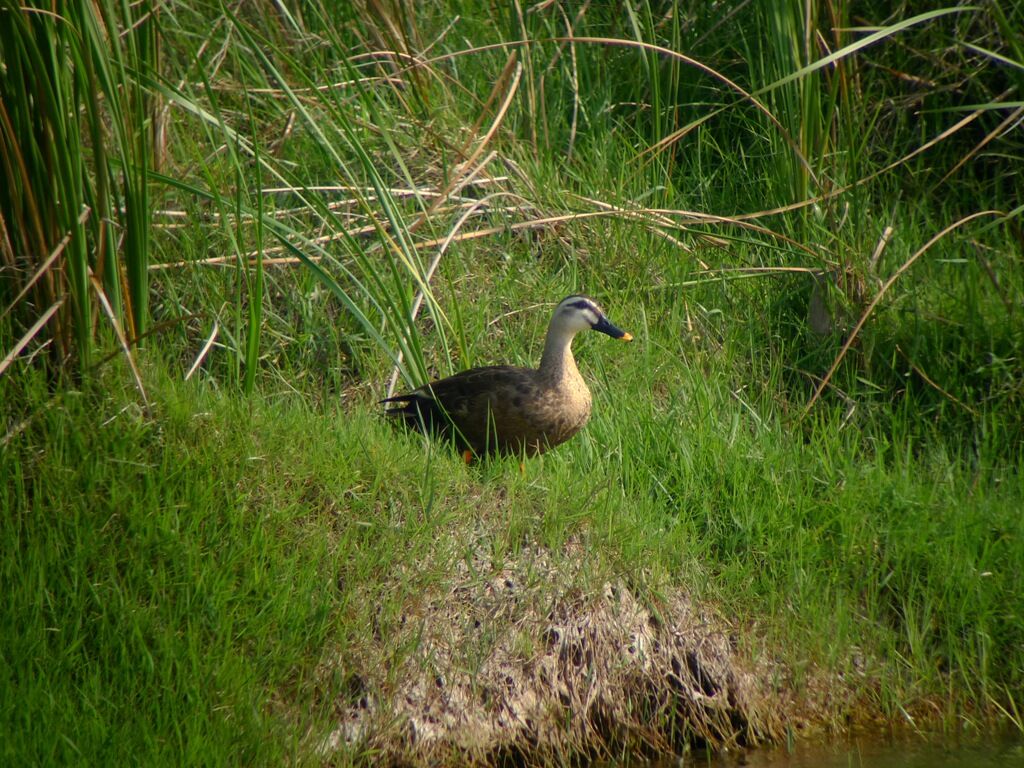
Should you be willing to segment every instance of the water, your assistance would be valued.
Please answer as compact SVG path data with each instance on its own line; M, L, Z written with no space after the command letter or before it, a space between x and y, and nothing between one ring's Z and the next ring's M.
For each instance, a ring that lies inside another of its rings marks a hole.
M797 744L791 752L783 748L732 752L709 759L695 755L676 765L717 768L1024 768L1024 737L1017 733L1010 736L996 736L959 741L915 739L907 738L884 741L876 737L850 740L837 744L821 745Z

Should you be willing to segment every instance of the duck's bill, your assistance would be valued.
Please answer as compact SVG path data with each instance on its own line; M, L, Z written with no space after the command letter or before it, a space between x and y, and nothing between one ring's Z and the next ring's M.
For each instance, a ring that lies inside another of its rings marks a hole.
M632 335L620 329L608 321L606 317L603 317L593 326L593 330L606 334L613 338L628 342L633 339Z

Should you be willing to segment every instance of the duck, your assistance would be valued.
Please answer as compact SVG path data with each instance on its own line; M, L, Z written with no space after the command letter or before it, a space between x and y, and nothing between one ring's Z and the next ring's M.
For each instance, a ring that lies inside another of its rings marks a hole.
M570 439L584 427L591 415L591 394L577 367L571 348L574 337L582 331L592 330L626 342L632 341L632 335L614 326L594 299L584 295L569 295L557 305L551 317L539 366L535 369L505 365L477 367L429 383L407 393L387 398L380 402L390 406L385 413L402 421L406 427L452 440L461 450L467 464L473 457L499 454L532 457L540 454Z

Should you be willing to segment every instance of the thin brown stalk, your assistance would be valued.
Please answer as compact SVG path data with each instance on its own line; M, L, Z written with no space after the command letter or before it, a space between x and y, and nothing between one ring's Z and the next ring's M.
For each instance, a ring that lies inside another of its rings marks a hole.
M974 213L962 218L951 224L930 239L903 264L882 286L877 294L864 311L834 360L832 365L801 414L800 419L805 418L820 397L827 384L833 376L863 327L881 300L898 278L908 270L917 259L948 234L956 229L973 220L985 216L1003 216L1004 212L993 210L987 210Z
M0 321L12 310L31 289L40 278L50 269L53 264L61 255L73 236L74 232L68 232L58 244L4 311L0 315ZM77 221L80 226L85 224L91 214L91 208L85 206Z
M188 313L177 317L164 320L151 326L141 335L128 340L129 347L134 347L147 338L162 332L167 329L176 325L203 316L202 312ZM94 362L92 366L93 370L100 368L118 355L123 354L123 350L116 349Z
M482 114L486 113L487 105L491 104L506 82L508 82L504 98L489 128L467 159L459 165L457 173L453 175L448 184L434 201L408 228L408 233L412 233L438 209L463 180L477 174L484 164L475 169L474 165L499 129L518 90L522 74L522 66L513 54L509 59L490 96Z
M731 224L740 228L766 235L781 242L784 242L812 256L820 256L818 252L803 243L780 233L759 225L752 224L743 216L722 216L691 211L667 209L646 209L646 211L676 217L675 226L683 226L688 224L711 223Z
M281 194L311 192L366 192L371 188L362 188L345 185L315 185L265 188L261 191L266 194ZM438 198L443 196L442 192L429 187L417 187L413 188L395 187L386 189L387 193L396 199L423 198ZM471 176L462 180L457 186L459 191L472 184L478 187L486 187L507 182L509 176L492 176L485 178L478 178L480 165ZM330 202L325 206L328 210L335 211L377 201L376 194L366 194L360 198L350 197ZM279 219L311 213L309 205L289 208L278 208L263 215ZM187 211L175 209L153 210L153 216L187 220L191 216ZM225 220L233 223L239 220L250 222L255 219L254 214L245 213L238 215L232 213L224 215ZM477 199L452 194L448 198L458 200L460 207L471 206ZM221 220L222 214L212 211L203 214L202 221L217 222ZM123 207L119 212L124 213Z
M543 302L541 303L536 303L523 307L507 311L493 318L487 322L487 326L490 327L495 325L503 320L518 314L531 312L536 309L554 306L553 302Z
M265 95L290 99L294 95L316 94L375 83L382 83L401 86L405 84L403 78L387 75L370 76L307 87L301 87L286 89L262 87L246 88L246 93ZM238 85L224 85L210 86L210 90L217 91L236 92L240 89ZM196 83L191 86L199 89L205 87L200 83Z
M34 251L39 254L49 245L41 212L33 190L32 179L19 143L14 141L3 154L7 174L17 173L21 179L24 191L23 204L27 217L24 212L19 217L21 221L10 224L13 227L21 227L25 239L34 238ZM5 104L0 99L0 128L6 136L15 136L16 134ZM15 159L14 168L9 161L11 157ZM40 12L36 9L27 9L28 12Z
M0 375L2 375L12 362L31 341L64 303L64 298L57 301L48 308L19 340L11 350L0 363Z
M544 43L581 43L629 47L656 52L667 57L679 60L698 69L728 86L765 115L778 130L796 154L801 164L817 184L818 180L798 145L768 108L743 88L712 68L698 61L673 50L645 42L615 38L593 37L573 37L559 36L557 37L503 42L467 48L459 51L450 52L419 62L424 65L432 65L463 56L495 50L506 50L510 47L516 46L525 48ZM667 140L663 139L656 147Z
M869 262L870 268L872 271L876 270L882 254L890 239L895 229L890 225L885 227L876 245Z
M706 273L711 276L719 274L763 274L786 273L795 273L816 274L821 272L820 268L812 267L766 266L768 267L726 267L710 268L706 270Z
M943 131L935 137L905 156L874 172L845 186L836 188L819 196L783 206L762 211L735 215L734 220L750 220L789 212L818 204L839 196L857 187L861 186L898 167L965 127L985 113L988 110L977 110Z
M367 225L303 240L304 243L321 246L340 240L366 237L379 232L384 225L379 226ZM209 266L236 265L239 257L231 255L214 257L198 260L184 260L149 264L150 271L159 271L190 266ZM296 257L271 258L262 259L263 265L288 265L302 263L303 260ZM467 201L452 208L443 208L435 213L442 213L474 207L477 201ZM523 210L523 205L505 208L489 209L489 213L515 213ZM261 253L265 255L279 253L289 250L286 246L274 246L263 249ZM418 243L417 247L431 247L439 243L440 238ZM257 256L256 250L242 255L252 265ZM308 260L314 262L321 261L321 256L309 256ZM504 231L504 228L495 228L488 233Z
M556 224L596 218L618 218L640 222L649 228L657 225L646 218L651 214L675 217L663 226L682 227L692 224L722 223L729 224L776 239L817 258L821 254L800 242L767 228L736 217L719 216L690 211L667 209L624 209L610 206L607 210L577 212L537 218L460 233L453 240L459 242L481 239L509 232L540 229ZM201 260L157 263L149 266L152 271L189 266L217 266L236 263L237 259L233 256L219 256ZM312 239L308 242L322 245L343 238L363 237L380 231L379 227L369 225ZM262 262L264 266L296 265L303 261L295 257L264 258ZM417 242L415 247L420 250L440 246L450 235ZM265 249L263 253L274 253L284 251L283 246ZM320 257L310 256L310 260L317 261ZM247 254L247 258L253 259L255 254ZM702 263L702 267L712 268Z
M962 401L944 389L927 375L920 367L915 364L898 344L895 349L906 361L913 371L919 375L926 383L952 402L961 407L976 417L980 415L978 411Z
M723 74L703 63L686 55L668 48L641 41L634 41L615 38L589 37L572 37L567 41L633 47L655 52L666 57L675 59L695 68L724 84L765 115L790 147L796 157L816 186L820 186L819 179L797 143L770 109L749 92ZM691 126L686 126L662 139L642 152L639 156L658 152L669 146L691 130Z
M646 222L649 229L653 230L659 227L678 228L691 224L712 223L730 224L759 233L789 244L814 256L819 255L807 246L782 234L759 225L750 224L741 217L716 215L678 209L639 208L635 209L625 208L598 200L577 195L576 197L600 208L608 213L621 214L624 218L645 221L648 216L652 219ZM698 260L703 269L712 269L706 263Z
M441 243L430 265L424 278L424 283L429 285L443 255L451 244L456 241L459 230L476 212L476 208L470 208L459 218ZM399 349L388 383L386 397L392 397L400 374L400 368L404 353ZM425 292L421 289L415 298L411 313L411 321L415 321L425 299ZM505 195L513 196L513 193L505 192L499 192L479 200L477 207L484 208L494 198Z
M687 253L692 254L692 249L680 240L665 231L662 227L675 227L675 223L666 217L655 215L653 223L645 224L645 229L655 235L667 241ZM600 200L578 195L573 196L605 210L625 210ZM709 269L708 265L698 257L694 257L703 269Z
M112 326L124 353L138 390L143 402L143 409L148 417L151 413L150 404L137 366L126 336L101 284L90 268L88 274L90 283L100 303Z
M1000 282L997 274L992 264L983 251L984 248L980 242L974 241L973 243L978 259L986 273L996 292L1003 304L1009 318L1015 313L1015 301Z
M199 367L213 345L217 337L219 330L219 326L215 317L213 326L210 334L189 370L185 375L184 380L188 381Z
M1011 126L1019 120L1024 112L1024 107L1020 107L1015 110L995 128L990 132L974 147L961 158L939 181L935 186L939 187L990 142L1001 135Z

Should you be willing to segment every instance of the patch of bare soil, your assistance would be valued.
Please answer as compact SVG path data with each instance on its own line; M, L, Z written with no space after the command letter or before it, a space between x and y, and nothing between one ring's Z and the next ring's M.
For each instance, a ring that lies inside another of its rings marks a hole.
M494 566L484 554L461 562L450 578L404 617L402 624L416 651L395 662L395 638L379 639L380 656L342 665L338 659L324 673L349 682L337 701L339 725L321 747L326 758L344 746L374 757L372 762L398 764L544 764L574 759L638 754L657 755L681 754L690 745L721 747L769 742L783 733L777 671L741 658L724 621L697 607L682 593L663 595L656 606L643 605L623 582L588 583L579 565L587 555L580 546L572 545L556 559L544 547L524 547L513 561Z

